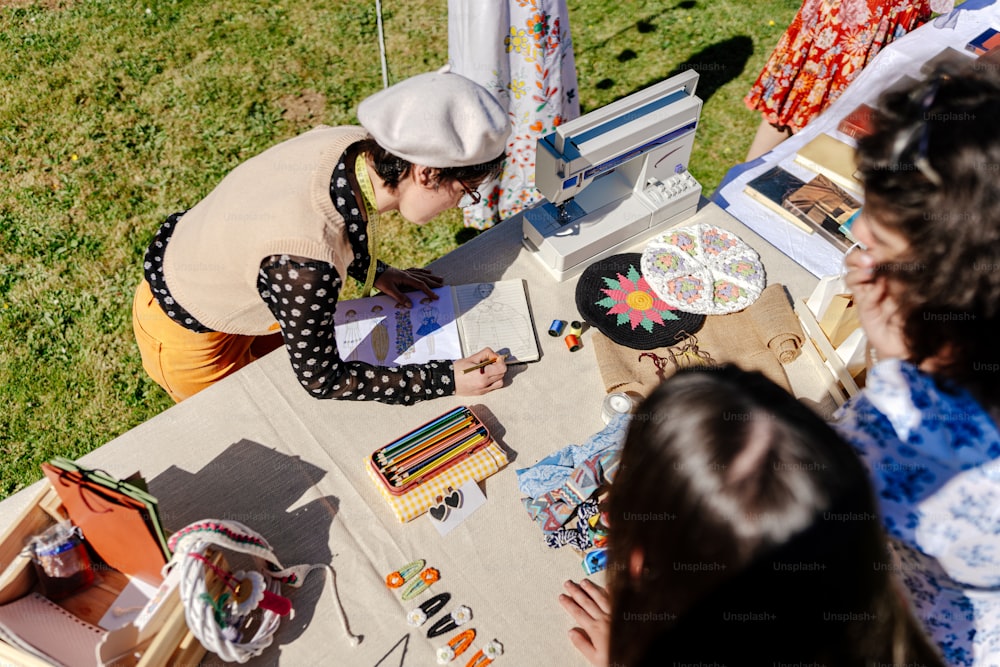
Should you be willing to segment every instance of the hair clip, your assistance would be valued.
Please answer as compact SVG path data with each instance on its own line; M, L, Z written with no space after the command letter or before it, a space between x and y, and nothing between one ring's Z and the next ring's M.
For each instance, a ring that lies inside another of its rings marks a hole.
M427 638L433 638L455 629L472 619L472 614L471 609L463 605L452 611L450 615L438 620L427 632Z
M398 570L386 576L386 583L387 587L395 589L400 587L423 569L425 565L425 560L419 559L407 564Z
M450 594L446 592L437 595L426 601L417 608L410 611L407 615L407 623L414 627L418 627L424 624L428 618L434 615L443 608L446 603L450 600Z
M401 598L405 601L410 600L417 596L424 591L431 585L439 580L440 574L438 570L434 568L427 568L420 573L419 578L411 582L403 592Z
M438 495L435 500L436 504L429 508L429 512L432 518L438 521L444 521L449 514L451 509L457 509L461 507L463 502L463 493L459 490L455 490L449 486L445 495Z
M449 640L446 646L440 647L437 651L437 662L441 665L447 664L463 653L466 649L470 647L476 636L476 632L474 628L470 628L456 635Z
M465 667L484 667L503 654L503 646L498 640L494 639L488 643L473 656Z

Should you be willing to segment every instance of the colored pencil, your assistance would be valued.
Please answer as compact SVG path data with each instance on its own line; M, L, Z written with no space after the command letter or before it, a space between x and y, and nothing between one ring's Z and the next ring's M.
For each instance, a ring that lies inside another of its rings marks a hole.
M510 355L506 354L502 354L495 357L487 360L476 364L470 367L463 370L463 374L466 374L475 370L483 368L488 365L492 364L501 359L505 359Z
M433 449L428 451L426 456L422 456L405 462L395 467L391 471L397 476L404 476L426 464L456 447L461 446L465 441L482 433L478 428L477 430L467 433L443 443Z
M391 478L391 482L394 486L399 487L407 486L413 482L418 481L434 473L434 471L468 454L485 441L490 440L485 436L481 436L451 451L445 456L438 458L417 470L403 476L395 476Z
M449 461L471 448L487 439L487 435L483 431L478 433L473 437L463 441L451 448L440 453L431 459L411 468L398 473L393 476L393 480L399 484L404 484L413 479L420 476Z
M453 421L457 419L469 418L471 415L466 408L461 406L453 410L422 426L389 445L384 448L379 453L389 457L395 452L418 440L428 436L433 433L435 429Z
M471 417L467 417L461 420L445 424L439 427L425 439L414 441L404 448L394 452L389 456L379 456L379 461L387 465L404 460L441 441L450 438L455 434L475 425L476 421Z
M449 437L434 441L429 446L403 458L394 461L384 469L393 472L400 469L407 469L434 455L439 452L474 435L480 429L465 427L460 431L450 434Z

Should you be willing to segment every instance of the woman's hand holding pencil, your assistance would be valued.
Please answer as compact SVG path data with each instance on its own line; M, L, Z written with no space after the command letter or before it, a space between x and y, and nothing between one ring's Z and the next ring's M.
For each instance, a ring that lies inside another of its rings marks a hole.
M481 395L502 387L504 383L506 368L505 360L508 354L499 354L487 347L472 356L454 361L456 394L462 396Z

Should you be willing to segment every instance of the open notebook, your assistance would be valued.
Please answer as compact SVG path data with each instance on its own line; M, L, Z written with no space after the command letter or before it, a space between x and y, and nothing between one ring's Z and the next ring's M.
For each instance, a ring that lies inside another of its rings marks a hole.
M540 356L524 281L519 279L508 280L441 287L433 291L440 297L435 301L419 292L409 293L414 305L409 309L397 307L393 298L383 295L339 302L335 317L336 339L341 358L350 361L361 361L380 366L424 363L432 360L464 358L487 346L499 353L509 353L506 364L536 361Z

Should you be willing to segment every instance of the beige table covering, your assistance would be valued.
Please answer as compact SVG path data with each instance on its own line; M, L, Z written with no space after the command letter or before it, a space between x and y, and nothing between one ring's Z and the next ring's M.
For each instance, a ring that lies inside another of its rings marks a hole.
M478 636L472 649L452 664L461 665L488 640L498 638L506 649L497 666L585 665L565 635L572 624L556 602L564 580L583 576L579 556L568 547L551 550L521 505L515 472L568 444L580 444L602 427L601 407L604 391L587 331L582 335L583 349L571 353L562 340L546 333L552 319L575 320L574 279L558 284L521 245L521 218L514 218L486 232L432 265L452 284L507 278L525 278L542 356L537 363L510 367L507 387L482 397L437 399L409 407L313 399L297 384L283 348L83 457L82 462L121 477L140 469L159 498L165 525L172 530L202 518L236 519L264 535L283 564L330 562L336 570L341 599L352 629L365 637L359 648L349 648L321 573L312 574L301 589L285 588L295 607L294 619L284 620L272 646L250 665L422 666L435 664L434 653L453 633L428 641L425 628L414 630L405 623L405 613L415 606L384 586L384 575L419 557L440 570L441 579L431 591L452 593L445 614L460 603L471 607ZM472 405L512 456L510 465L481 484L488 502L446 537L439 536L427 515L407 524L398 524L362 467L364 458L378 446L459 404ZM730 229L759 251L770 281L783 283L796 299L810 294L816 279L715 205L704 202L705 208L682 225L704 222ZM824 395L819 372L801 358L785 367L796 394L817 400ZM8 525L34 491L33 487L0 503L0 525ZM221 664L210 655L204 664Z

